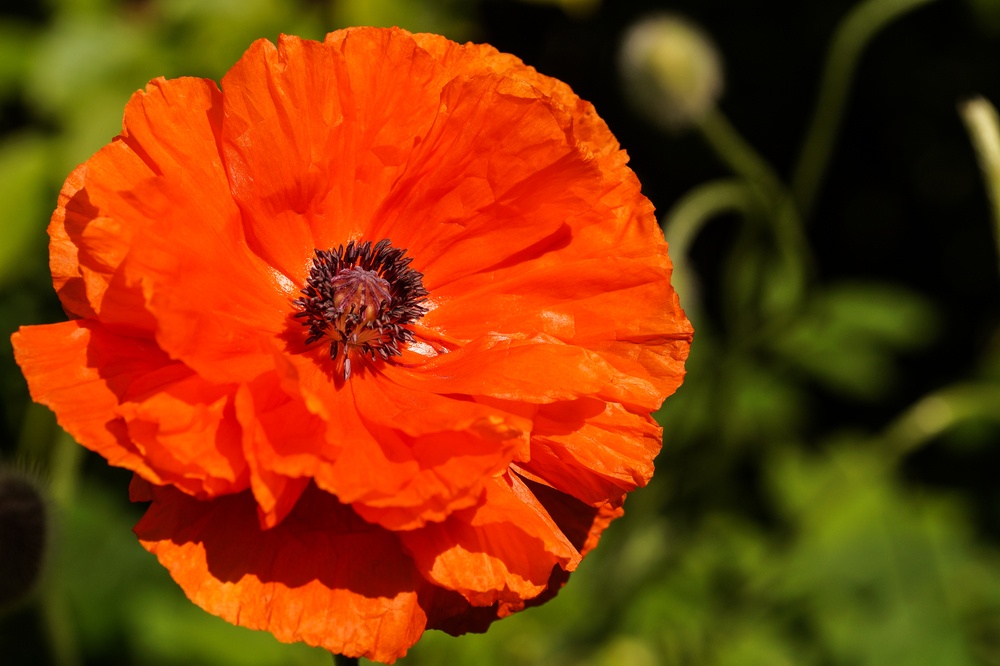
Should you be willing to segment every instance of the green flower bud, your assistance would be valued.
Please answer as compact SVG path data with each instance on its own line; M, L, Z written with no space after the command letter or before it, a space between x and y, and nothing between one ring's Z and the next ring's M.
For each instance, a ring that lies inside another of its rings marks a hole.
M721 59L709 37L693 24L676 16L660 14L639 21L626 32L620 55L620 70L628 99L637 111L656 124L671 130L678 130L690 125L715 105L722 92L723 78Z

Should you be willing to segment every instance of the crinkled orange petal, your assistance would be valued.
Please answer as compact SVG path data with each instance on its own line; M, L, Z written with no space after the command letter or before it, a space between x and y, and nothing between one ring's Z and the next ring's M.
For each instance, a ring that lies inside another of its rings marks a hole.
M604 359L628 375L640 377L655 387L662 398L675 390L683 376L683 356L671 357L663 349L675 340L686 353L691 334L690 328L679 309L669 307L676 298L665 276L669 274L664 268L644 259L595 256L559 264L528 262L518 269L490 275L490 279L476 277L454 283L435 292L436 306L420 323L459 339L471 339L486 330L501 334L515 334L520 331L540 331L566 343L598 351ZM602 247L595 255L607 254Z
M572 114L574 136L599 157L617 154L619 145L591 104L579 98L568 85L554 78L541 74L512 54L502 53L489 44L457 43L437 34L422 33L413 35L415 41L451 72L480 73L484 67L500 75L525 81L551 98L565 106Z
M413 529L431 521L440 521L456 510L479 504L484 481L502 472L518 452L525 449L531 426L530 421L488 405L407 390L377 376L360 384L356 393L357 408L380 443L397 436L405 446L401 453L409 457L417 467L406 476L406 483L392 492L376 496L367 496L355 503L355 510L366 519L396 530ZM344 473L352 469L350 452L344 452ZM387 460L378 465L382 469L390 468L400 462Z
M243 446L250 470L251 488L257 501L262 528L274 527L290 512L312 476L331 465L338 449L328 446L326 438L327 424L323 419L309 412L303 403L282 390L274 377L264 376L249 384L241 386L236 395L236 414L242 428Z
M517 464L519 472L593 506L598 506L646 484L653 474L653 461L661 447L661 429L650 417L631 413L619 404L589 399L540 406L532 435L530 460Z
M302 494L291 513L276 527L264 531L258 524L255 499L247 492L202 502L167 488L154 490L154 501L134 530L143 546L155 555L194 603L234 624L270 632L283 642L303 641L339 654L390 663L403 655L420 636L428 618L420 603L420 592L428 587L404 552L396 534L365 522L333 497L311 486Z
M540 74L512 55L500 53L488 45L469 44L459 45L437 35L415 35L417 41L448 68L480 71L484 66L500 74L525 81L561 105L572 115L572 136L591 151L601 168L604 183L592 192L592 210L569 220L573 242L553 242L537 246L535 256L522 256L516 264L499 266L482 276L443 285L434 294L443 303L453 296L468 298L462 304L482 303L476 311L491 321L503 321L517 329L517 323L532 327L541 318L548 320L539 328L561 338L573 328L573 343L635 362L608 359L626 374L637 371L668 396L679 386L692 331L669 285L670 264L652 206L641 193L638 180L626 166L629 159L591 105L574 94L563 82ZM585 285L590 274L610 279L631 273L647 276L646 286L635 280L626 294L611 288L602 314L585 289L581 294L564 288L576 280ZM594 262L606 261L628 263L619 270L594 269ZM443 307L436 313L442 323L451 311ZM530 301L534 295L537 300L553 299L538 307ZM509 294L524 297L520 302L505 297ZM614 257L608 257L608 248L614 248ZM510 290L517 282L522 291ZM466 321L476 321L479 317L466 317Z
M116 413L124 419L129 436L149 464L163 478L199 497L210 497L244 490L248 484L248 471L240 440L240 428L234 413L232 386L211 386L182 364L175 363L138 378L123 396Z
M529 599L499 600L489 606L475 606L463 597L461 606L451 597L439 594L435 600L439 602L429 614L428 628L438 629L453 635L485 632L492 622L524 609L540 605L554 598L569 577L570 572L557 565L552 570L543 593ZM584 556L596 546L601 535L611 522L623 514L623 508L608 503L596 508L587 506L574 498L546 486L540 486L529 481L525 483L569 541Z
M150 175L148 169L135 154L118 140L105 147L69 175L62 188L49 226L50 244L50 267L54 286L66 312L75 317L95 317L115 270L128 250L129 232L122 233L120 226L105 222L114 211L110 209L120 202L120 197L114 196L102 201L100 192L83 192L84 184L92 177L115 188L126 189L134 183ZM110 226L112 233L101 233Z
M207 496L238 491L246 487L245 464L231 444L235 424L229 414L213 413L210 406L198 401L206 395L224 395L226 390L210 388L191 376L191 371L166 357L152 341L114 334L94 320L76 320L52 325L22 327L12 338L16 359L28 381L33 398L53 409L61 426L80 443L105 457L113 465L130 469L155 484L172 484L192 495Z
M73 172L64 185L50 227L50 260L54 283L67 311L80 317L100 313L106 325L116 318L144 330L151 330L152 319L144 316L138 290L120 285L113 295L122 306L114 314L105 307L105 295L129 249L133 236L143 216L134 209L135 199L128 194L149 179L171 180L183 194L176 204L193 198L208 209L229 198L214 135L219 118L219 92L214 82L202 79L184 78L170 81L155 79L145 89L134 94L125 109L122 134Z
M415 391L393 384L387 377L360 367L348 382L333 379L322 369L323 359L304 355L288 357L284 366L286 396L294 395L317 408L315 418L328 423L325 442L299 437L278 449L265 446L267 465L283 474L313 476L320 487L355 505L358 512L370 520L395 529L411 529L429 521L442 520L454 510L479 503L482 480L502 471L518 452L526 449L531 420L497 407ZM286 418L302 423L293 402L280 407ZM271 442L285 441L278 425L267 427ZM298 469L289 463L295 454L300 454ZM310 452L303 455L299 444L309 442ZM253 417L247 410L247 422Z
M422 573L434 584L460 593L474 606L487 606L499 601L516 603L536 596L545 590L553 567L558 566L568 570L574 569L581 558L579 553L562 533L536 498L517 477L508 474L486 483L486 501L478 507L457 512L443 522L430 524L420 529L399 533L402 541Z
M237 222L238 214L235 207L223 212L228 217L214 218L205 212L182 207L174 203L181 194L170 181L137 188L138 209L157 223L138 232L123 269L142 285L148 309L157 319L157 342L170 355L183 361L205 378L218 383L235 383L248 381L273 367L273 354L281 342L277 338L287 326L295 286L247 250Z
M363 236L375 211L405 168L412 146L424 136L435 117L443 73L438 65L401 32L373 31L334 46L282 35L277 47L265 40L257 41L223 79L226 113L223 142L233 194L241 208L249 247L300 285L304 281L313 248L328 249Z
M211 81L187 78L168 81L159 78L132 97L126 109L122 135L69 177L51 226L54 279L66 294L68 311L83 311L77 280L84 281L83 293L92 312L117 331L131 322L140 332L157 328L158 341L170 354L204 370L228 361L231 371L213 373L221 381L240 379L260 371L260 366L251 368L246 353L259 347L250 331L257 331L262 320L273 330L283 326L287 300L275 291L295 292L295 287L275 278L266 265L252 265L244 244L232 231L240 213L231 196L217 141L222 121L221 93ZM241 325L250 320L254 326L226 326L217 315L229 314ZM218 289L228 281L242 284L241 290ZM234 364L242 366L243 376L231 369ZM145 310L154 310L155 321Z
M442 90L442 111L430 132L412 151L410 165L378 213L369 232L375 238L387 237L415 257L414 266L425 274L424 284L430 291L470 273L488 270L557 232L572 217L584 214L591 207L592 192L600 187L601 175L593 158L567 138L568 119L528 85L495 76L483 75L469 79L455 79Z
M50 325L21 327L12 337L15 358L25 376L33 399L51 408L55 413L59 424L81 444L105 457L113 465L128 468L156 482L162 481L128 437L124 421L115 415L120 397L138 377L173 363L151 341L121 336L109 332L98 322L91 320L74 320Z
M660 405L662 398L652 384L642 379L619 372L596 353L581 347L568 345L543 333L539 333L530 338L520 336L486 335L471 341L454 351L433 357L414 367L386 367L386 375L402 386L432 393L485 396L517 402L541 404L597 394L653 409Z
M418 501L413 494L421 492L419 486L403 492L413 475L419 473L420 463L414 459L410 441L389 427L378 430L378 437L359 414L356 395L358 376L336 387L328 373L307 354L281 358L278 366L281 376L275 381L263 379L249 386L256 404L259 400L257 425L264 436L256 441L258 461L254 464L285 476L309 475L323 491L334 494L344 502L399 502L412 505ZM286 420L297 420L298 426L287 431L283 425ZM389 521L401 519L401 514L385 513L384 518ZM253 416L246 409L246 428Z
M542 485L526 479L525 484L558 526L560 530L573 545L584 556L597 545L604 531L612 521L623 515L622 500L605 502L591 506L570 494L546 485Z

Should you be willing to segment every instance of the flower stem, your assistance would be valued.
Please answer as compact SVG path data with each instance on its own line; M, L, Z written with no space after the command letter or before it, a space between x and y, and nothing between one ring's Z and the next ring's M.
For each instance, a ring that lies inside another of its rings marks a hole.
M718 108L713 108L699 117L697 127L706 141L716 154L737 174L743 177L762 191L766 195L773 197L783 192L785 188L772 168L735 129Z
M50 571L43 582L40 598L46 630L55 666L79 666L82 662L74 624L69 607L65 589L60 576L61 572ZM57 511L64 511L73 501L83 458L83 448L61 429L57 429L50 456L49 475L49 492Z
M357 666L359 663L359 658L355 657L348 657L343 655L337 654L333 654L335 666Z
M793 198L773 169L740 135L719 110L714 109L699 118L698 127L706 141L718 156L738 175L745 179L756 193L764 218L770 225L781 261L780 290L771 294L773 302L766 304L770 316L783 315L797 306L803 298L811 265L811 253L803 231L801 220Z
M671 253L674 269L672 282L680 297L690 319L698 323L702 322L696 277L689 261L690 248L706 223L719 215L734 211L746 214L754 207L753 194L741 179L722 179L704 184L687 193L664 215L661 222Z
M997 248L998 267L1000 267L1000 119L994 106L987 100L980 97L968 101L960 105L959 110L977 154L978 159L991 205L993 224L994 238Z
M839 24L827 55L816 105L791 181L798 208L804 220L809 218L830 157L846 103L852 79L862 52L871 39L887 25L907 12L934 0L868 0L857 5Z
M1000 422L1000 415L996 408L1000 401L1000 386L991 383L967 382L943 388L924 397L908 409L886 428L884 439L890 443L891 451L898 456L906 455L947 430L964 421L976 419L987 419Z

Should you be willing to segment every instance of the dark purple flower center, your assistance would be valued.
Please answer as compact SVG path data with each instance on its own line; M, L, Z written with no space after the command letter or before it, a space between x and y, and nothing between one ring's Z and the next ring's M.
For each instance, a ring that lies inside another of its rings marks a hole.
M328 340L331 359L343 365L344 380L350 378L352 358L365 357L385 360L401 353L401 346L412 339L413 333L405 326L419 319L427 310L422 304L428 293L423 285L421 273L409 267L412 257L404 257L406 250L394 248L388 239L376 243L352 241L335 249L316 250L303 296L293 302L300 311L294 314L308 330L307 345L320 340Z

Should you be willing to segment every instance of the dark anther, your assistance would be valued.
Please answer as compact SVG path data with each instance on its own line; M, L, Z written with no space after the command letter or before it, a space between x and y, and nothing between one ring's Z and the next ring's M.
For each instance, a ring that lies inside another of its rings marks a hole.
M377 243L352 241L335 249L316 251L303 294L292 303L300 309L295 315L308 330L306 345L328 339L331 358L341 363L345 380L350 377L352 356L386 360L401 353L401 347L414 336L405 326L427 313L423 303L428 293L423 285L421 273L409 267L412 258L404 256L406 250L393 247L385 238Z

